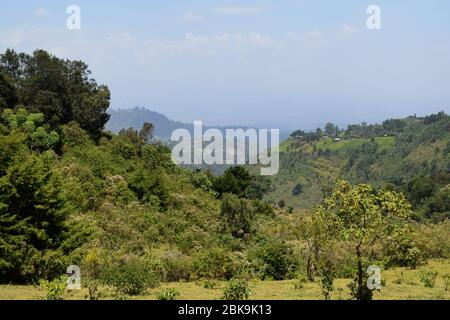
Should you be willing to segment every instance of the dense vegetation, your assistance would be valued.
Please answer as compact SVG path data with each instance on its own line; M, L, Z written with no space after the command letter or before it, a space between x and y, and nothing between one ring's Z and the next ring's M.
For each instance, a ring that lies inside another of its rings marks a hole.
M275 202L282 198L288 205L303 208L311 208L318 204L329 191L330 182L343 178L353 183L368 183L378 188L386 188L404 193L412 204L416 219L430 219L434 221L443 221L450 217L450 127L450 116L442 112L441 113L421 118L414 116L404 119L388 120L378 125L351 125L345 130L340 130L328 123L326 131L319 129L315 132L309 133L301 131L294 132L289 140L281 146L281 173L272 180L272 189L268 198Z
M416 268L430 258L450 258L450 244L447 199L442 210L433 199L447 195L448 171L441 171L448 158L448 135L448 117L442 114L425 119L409 119L396 139L395 152L387 157L407 158L425 144L434 148L447 142L421 170L426 186L433 182L433 189L426 194L420 180L409 189L401 188L420 176L399 165L398 170L407 170L410 175L392 172L392 180L387 180L388 172L383 172L374 187L367 185L352 186L346 182L339 182L333 192L331 183L322 183L325 199L317 198L315 209L310 212L294 210L280 202L278 207L261 200L272 186L270 180L253 177L244 167L231 168L218 178L207 172L177 167L171 162L170 149L152 139L154 127L147 122L140 131L130 128L114 134L103 131L109 94L106 87L96 85L84 63L61 60L39 50L31 56L8 51L1 58L0 81L0 283L28 284L41 282L59 297L62 276L70 264L79 265L91 299L97 299L102 286L113 288L118 296L142 294L163 282L203 280L206 286L214 286L214 280L230 281L223 298L247 298L249 294L247 279L274 280L299 279L319 281L325 298L329 297L336 277L355 278L348 290L358 300L372 297L363 288L364 270L370 263L389 268L397 266ZM302 154L287 169L291 170L310 165L309 161L328 169L331 162L344 163L338 151L329 156L319 156L318 151L311 153L285 152L288 156ZM404 190L418 212L431 209L429 216L439 215L439 223L431 224L412 220L409 200L400 192ZM370 152L356 152L353 164L344 164L351 181L361 177L364 166L359 165ZM382 163L382 152L389 152L370 140L359 147L374 151L375 163ZM293 194L298 197L312 189L304 182L297 182ZM169 289L160 294L160 299L174 299L179 293ZM362 223L368 216L372 217L369 224ZM377 183L384 180L389 181L392 185ZM299 148L310 148L309 142Z

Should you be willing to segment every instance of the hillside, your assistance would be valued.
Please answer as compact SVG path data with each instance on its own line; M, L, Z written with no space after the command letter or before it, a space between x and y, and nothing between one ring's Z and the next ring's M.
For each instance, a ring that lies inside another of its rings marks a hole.
M162 140L169 140L173 131L177 129L187 129L192 132L193 125L171 120L164 115L150 110L149 109L136 107L136 108L124 110L122 109L111 109L108 111L110 118L106 125L106 129L114 133L118 133L120 130L129 128L140 129L146 121L147 122L152 123L155 127L154 136Z
M290 206L301 208L311 208L319 203L324 193L326 194L331 182L339 178L348 180L354 183L367 183L380 187L387 187L406 193L420 212L429 216L437 211L449 218L450 148L450 117L443 113L422 118L412 117L404 119L388 120L379 125L352 125L346 130L332 130L308 133L300 131L294 132L290 138L280 145L281 158L280 173L272 179L272 187L266 198L275 202L282 199ZM428 182L426 186L416 182L420 178Z

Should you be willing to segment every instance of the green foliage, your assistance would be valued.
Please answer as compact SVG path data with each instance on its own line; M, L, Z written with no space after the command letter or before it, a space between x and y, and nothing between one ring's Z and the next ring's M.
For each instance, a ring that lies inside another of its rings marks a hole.
M365 274L363 260L369 249L382 239L396 234L404 230L406 220L410 214L410 205L402 195L394 192L382 190L377 192L370 185L360 185L353 187L348 182L343 181L338 184L337 188L330 197L326 198L321 206L315 209L315 214L326 224L329 234L339 236L343 239L352 243L357 264L357 270L356 281L352 286L352 291L356 299L361 300L371 298L371 294L367 293L366 286L364 280Z
M335 268L330 260L324 260L326 261L321 261L320 265L319 263L318 271L320 275L320 281L319 281L323 296L324 296L325 300L330 300L331 296L331 294L334 290L335 289L333 284L336 276L335 272Z
M19 130L28 135L28 144L32 150L44 151L55 147L59 141L59 136L57 132L53 131L49 133L41 126L44 121L44 116L42 113L38 114L29 114L25 109L21 108L14 113L11 109L5 109L2 114L1 117L2 122L8 126L10 130Z
M222 300L236 301L241 300L246 300L250 297L251 291L250 289L247 281L243 279L233 279L228 282L228 283L225 289L224 290Z
M218 282L213 280L204 280L202 283L203 287L206 289L216 289L218 286Z
M423 269L419 271L419 274L420 280L426 288L434 288L438 274L438 272L434 270L429 270Z
M231 194L225 194L222 199L221 216L225 225L225 229L229 232L235 237L239 237L241 238L248 234L252 232L253 223L255 218L255 211L250 201L243 199L239 199L237 195Z
M159 283L159 280L155 272L148 263L138 258L131 258L121 262L108 268L105 272L105 279L107 284L115 288L116 292L134 296L145 294L148 289L156 287Z
M40 276L47 276L46 271L40 270L46 255L53 251L57 251L65 239L67 212L65 193L62 187L62 181L60 176L53 168L54 161L51 153L40 155L28 155L13 162L4 176L0 178L0 228L2 236L0 240L0 250L2 254L0 260L0 281L28 281Z
M169 288L164 290L157 295L158 300L163 301L169 301L176 300L176 299L180 294L180 293L177 289L173 288Z
M39 284L41 288L47 291L46 296L46 300L63 300L63 296L66 290L68 277L64 275L52 281L45 280L41 280L40 279Z
M257 268L262 279L266 279L281 280L285 279L292 270L294 263L292 259L293 254L292 249L289 245L282 241L275 239L266 239L260 241L256 247L251 252L250 258L253 260Z
M303 289L305 285L308 281L307 277L303 274L300 273L296 278L294 284L294 286L295 290L299 290Z
M400 235L397 237L385 241L388 242L384 245L385 255L388 259L387 266L396 266L407 267L415 269L424 263L424 253L418 248L416 243L411 239L411 235Z
M198 278L203 279L213 279L228 280L239 274L242 270L242 261L240 257L221 248L210 248L212 249L197 252L193 256L193 269Z
M28 111L40 113L44 116L45 122L55 128L59 125L75 121L85 130L93 136L98 136L109 118L106 112L109 106L110 94L106 86L98 85L90 76L90 72L86 64L80 61L71 61L59 59L42 50L37 50L31 55L23 53L18 54L12 50L7 50L4 54L0 54L0 85L2 89L0 97L0 108L7 106L12 108L22 104Z
M242 198L246 197L247 191L251 184L252 180L248 170L240 166L235 166L237 167L232 167L226 170L222 176L216 178L213 184L214 189L220 197L224 196L226 194L232 194Z

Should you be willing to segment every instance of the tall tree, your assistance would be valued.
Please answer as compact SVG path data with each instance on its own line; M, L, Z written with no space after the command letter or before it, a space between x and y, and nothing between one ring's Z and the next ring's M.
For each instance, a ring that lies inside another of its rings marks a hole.
M325 222L328 232L332 233L353 244L353 252L356 258L356 268L357 272L355 281L350 286L354 297L359 300L367 300L372 298L372 292L365 282L367 275L365 271L367 255L368 251L378 242L402 230L406 225L406 220L410 215L411 206L402 194L384 190L376 192L370 185L362 185L352 186L347 182L341 181L330 197L326 198L320 206L315 209L315 214L320 220Z

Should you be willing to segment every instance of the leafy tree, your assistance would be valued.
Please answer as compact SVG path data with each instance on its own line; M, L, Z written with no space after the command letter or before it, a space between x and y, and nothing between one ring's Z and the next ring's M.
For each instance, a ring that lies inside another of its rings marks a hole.
M346 241L352 243L353 250L357 263L356 268L357 272L355 281L353 284L353 293L355 298L359 300L372 299L372 292L369 290L364 282L366 276L364 265L364 261L369 250L377 243L381 240L398 232L404 228L406 219L410 216L410 211L411 207L403 195L390 191L381 190L377 192L370 185L362 185L352 186L348 183L343 181L338 184L336 189L330 197L326 198L320 206L315 209L315 214L319 216L325 223L329 232L335 232Z
M45 154L41 156L29 155L17 160L8 169L6 175L0 178L0 228L2 236L0 240L0 282L11 281L24 281L29 280L39 275L40 264L47 250L58 250L65 239L67 209L60 175L52 170L53 162L51 154Z
M292 254L293 254L292 249L286 242L276 239L266 239L260 241L252 253L253 259L255 259L263 279L285 280L293 265Z
M236 195L230 194L225 194L222 200L221 213L221 217L225 225L225 229L229 231L234 237L242 237L246 234L252 232L253 223L255 216L255 211L249 200L243 199L239 199Z
M241 300L246 300L250 297L251 291L249 287L248 282L244 279L231 279L224 290L222 300L236 301Z
M332 123L327 123L325 127L325 133L330 136L335 136L333 135L337 134L337 127Z
M14 86L14 84L10 76L5 72L0 69L0 112L5 108L11 107L17 105L18 101L18 98L16 90Z
M92 136L98 138L100 133L109 118L107 111L110 100L110 93L107 87L96 83L94 79L90 78L90 72L87 65L80 61L71 61L59 59L43 50L37 50L31 55L16 52L11 49L0 55L0 109L7 107L13 108L21 104L30 112L44 114L45 122L55 128L60 125L75 121Z
M241 166L232 167L227 169L223 175L215 179L213 186L214 190L218 193L219 197L221 197L227 193L236 195L241 198L246 197L247 189L251 186L252 179L247 169Z
M142 128L139 132L139 135L142 140L146 143L150 143L153 137L155 127L154 126L152 123L145 122Z

